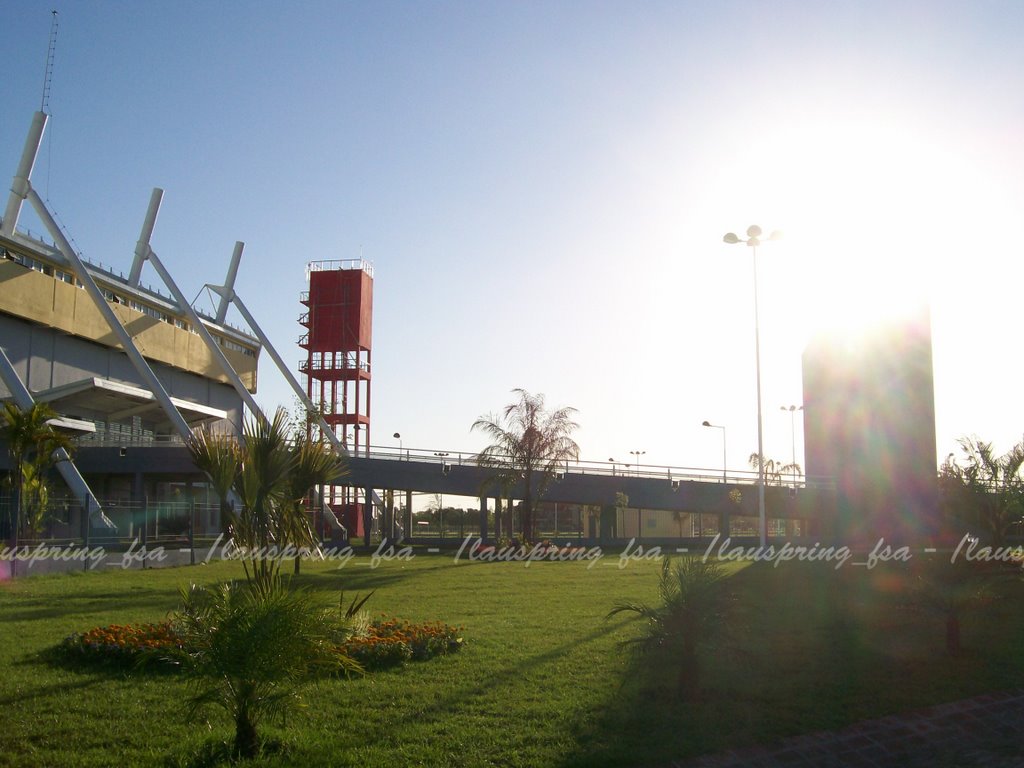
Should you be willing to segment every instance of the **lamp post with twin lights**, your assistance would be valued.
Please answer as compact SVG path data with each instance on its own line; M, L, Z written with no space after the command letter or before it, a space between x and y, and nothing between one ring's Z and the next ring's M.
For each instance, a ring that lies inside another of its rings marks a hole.
M791 423L791 473L793 477L793 486L796 487L796 469L797 465L796 461L795 442L795 418L796 412L803 410L803 406L790 405L788 406L780 406L780 410L785 412L789 411Z
M766 546L765 480L764 471L763 428L761 382L759 310L758 296L757 248L761 243L762 229L756 225L751 225L746 232L747 237L745 240L730 232L723 236L723 241L728 244L744 243L752 249L754 282L755 346L757 402L758 465L758 495L760 542L762 548ZM781 238L781 232L773 231L768 240L777 240Z

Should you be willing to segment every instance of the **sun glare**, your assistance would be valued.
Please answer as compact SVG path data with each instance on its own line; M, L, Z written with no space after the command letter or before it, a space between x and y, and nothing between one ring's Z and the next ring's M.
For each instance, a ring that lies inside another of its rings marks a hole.
M780 255L787 263L786 289L791 293L785 311L810 334L831 328L849 333L867 329L930 301L935 292L956 291L957 265L967 248L978 248L978 233L989 230L994 210L999 207L998 186L985 178L983 170L967 162L961 150L940 145L891 122L802 122L764 137L745 160L748 178L754 178L755 192L771 202L771 224L785 227L787 239ZM748 173L751 163L758 168L756 174Z

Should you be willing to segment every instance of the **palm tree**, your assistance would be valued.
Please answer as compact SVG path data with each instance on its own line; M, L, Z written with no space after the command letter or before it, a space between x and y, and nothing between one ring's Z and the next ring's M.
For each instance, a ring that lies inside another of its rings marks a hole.
M255 419L245 423L242 441L201 430L189 442L189 449L195 465L209 476L227 514L233 543L247 556L241 557L247 578L260 589L268 589L279 572L284 548L315 549L317 545L315 534L304 512L303 499L313 486L338 480L344 473L344 461L325 444L308 439L301 432L293 439L286 412L279 407L272 420ZM230 494L236 495L239 507L233 510L228 507Z
M338 650L350 627L349 619L316 604L308 592L287 589L275 578L265 590L237 583L182 590L183 606L171 619L180 640L180 649L171 653L170 660L180 665L191 682L194 691L188 703L191 715L211 706L224 710L235 724L234 756L252 759L260 752L259 725L266 720L279 719L301 703L301 689L326 673L359 670L358 664Z
M945 642L947 653L954 657L962 652L961 635L961 621L973 606L993 596L995 585L1007 576L987 567L985 563L977 563L961 560L951 563L944 558L931 557L923 560L918 567L917 582L917 591L924 606L945 619Z
M1024 478L1020 477L1024 464L1024 443L1018 443L1002 456L996 455L992 445L973 437L958 440L963 454L962 462L955 461L951 454L941 468L940 481L945 503L953 508L953 514L968 524L982 526L996 546L1003 544L1010 528L1024 517Z
M489 415L474 422L471 429L483 431L493 442L475 457L479 465L493 472L486 484L505 488L522 483L522 533L525 541L532 541L534 505L542 499L555 474L570 460L578 459L579 447L570 435L579 426L572 418L576 410L570 407L564 407L550 412L545 409L544 396L531 394L525 390L517 388L512 391L519 399L504 408L500 416Z
M801 466L795 462L783 464L773 459L767 458L764 461L764 476L766 485L782 485L784 476L789 475L795 476L803 474ZM761 458L758 453L751 453L748 460L751 467L755 470L760 470Z
M30 502L34 502L33 531L42 524L43 516L41 506L46 487L42 480L44 475L58 461L55 452L62 448L69 453L74 446L66 436L54 430L48 422L59 416L48 404L36 402L28 409L23 409L8 400L3 405L3 418L2 431L12 462L11 476L13 495L11 521L13 534L16 539L26 522L26 513ZM30 477L30 486L36 492L26 495L26 477Z
M315 486L337 481L345 474L344 465L327 441L310 437L307 430L298 430L291 450L294 463L289 477L291 509L281 522L283 535L288 541L311 550L316 548L317 537L309 517L305 512L307 496ZM300 568L301 557L296 557L294 562L296 575Z
M40 462L32 461L27 461L23 464L21 493L24 499L23 510L23 523L26 533L37 534L43 530L49 516L48 511L50 496L50 485L45 474L45 469Z
M236 440L231 435L221 432L214 432L205 426L193 433L188 446L194 463L206 474L220 502L220 519L222 532L227 535L231 530L233 519L233 508L230 500L235 480L240 464L240 454Z
M670 557L663 562L659 584L660 605L652 606L644 603L620 602L612 610L606 618L625 612L634 613L647 622L644 632L640 637L625 642L642 655L665 651L678 666L677 693L681 698L690 699L696 695L700 679L698 653L701 645L715 637L725 625L726 594L720 583L727 575L720 565L704 558L684 558L675 563Z

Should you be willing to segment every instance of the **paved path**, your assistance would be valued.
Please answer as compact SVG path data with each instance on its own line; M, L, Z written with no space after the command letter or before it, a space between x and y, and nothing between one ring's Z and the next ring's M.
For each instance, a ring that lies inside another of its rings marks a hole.
M838 731L817 732L787 739L771 747L759 747L706 756L694 760L672 763L671 768L887 768L1024 768L1024 690L1011 693L990 694L907 713L858 723Z

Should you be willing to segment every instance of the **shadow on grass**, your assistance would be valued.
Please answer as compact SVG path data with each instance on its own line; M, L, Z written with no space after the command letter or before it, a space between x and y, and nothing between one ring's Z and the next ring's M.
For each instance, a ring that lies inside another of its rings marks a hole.
M769 743L803 732L835 728L860 718L857 713L878 714L875 707L902 676L902 661L887 654L870 636L875 627L864 616L864 601L872 599L874 587L858 583L864 572L836 572L829 564L788 564L774 570L769 564L754 564L736 573L721 585L731 593L731 610L726 637L703 647L701 688L694 700L684 701L676 697L676 662L664 655L632 656L617 691L595 718L578 720L573 736L580 749L560 762L566 768L589 766L653 765L733 748ZM640 633L643 624L635 621L635 632Z
M143 677L161 677L166 676L179 678L180 668L176 663L158 656L146 657L130 660L96 656L84 657L68 651L61 642L28 657L17 663L24 666L43 665L73 673L92 677L95 681L115 679L128 680L136 676Z
M33 699L43 699L51 696L56 697L65 697L73 691L86 689L103 682L107 679L105 675L93 673L74 682L63 681L57 684L30 686L24 692L20 692L15 695L0 697L0 707L17 706Z
M433 699L422 711L411 712L397 721L401 724L415 723L424 724L446 721L462 705L481 695L488 695L497 688L521 680L525 674L533 674L543 679L545 665L560 659L570 652L591 644L616 629L613 623L604 623L582 636L574 637L571 641L557 645L543 652L518 661L517 663L490 674L482 673L478 668L464 679L467 683L453 688L444 695ZM395 726L390 725L389 730Z
M28 622L109 612L114 605L119 613L165 606L164 613L175 610L179 605L180 589L191 583L211 583L202 570L193 572L184 567L179 571L181 578L176 582L158 586L131 585L122 590L88 591L71 598L56 593L29 597L21 595L10 595L0 609L4 622ZM362 560L343 567L292 576L290 565L286 563L281 572L294 586L315 591L353 594L358 591L370 591L451 567L449 563L405 569L390 567L371 568ZM211 581L245 581L244 573L240 572Z
M166 605L168 610L173 610L178 604L178 586L171 586L164 588L134 588L120 592L88 593L78 597L67 598L56 595L28 598L20 597L10 602L8 607L1 612L5 622L31 621L66 618L100 612L109 612L111 605L116 605L118 611L145 609Z
M167 768L213 768L226 765L244 765L251 761L234 757L233 742L210 738L197 745L190 746L179 754L168 756L162 764ZM287 759L294 750L285 742L268 738L263 740L259 754L255 759L274 757Z
M404 569L393 567L371 567L361 560L338 568L310 573L305 570L294 576L289 567L282 568L282 573L290 579L293 586L307 588L317 591L350 592L360 590L375 590L388 586L423 577L433 571L450 570L451 564L447 562L425 567L419 566Z

